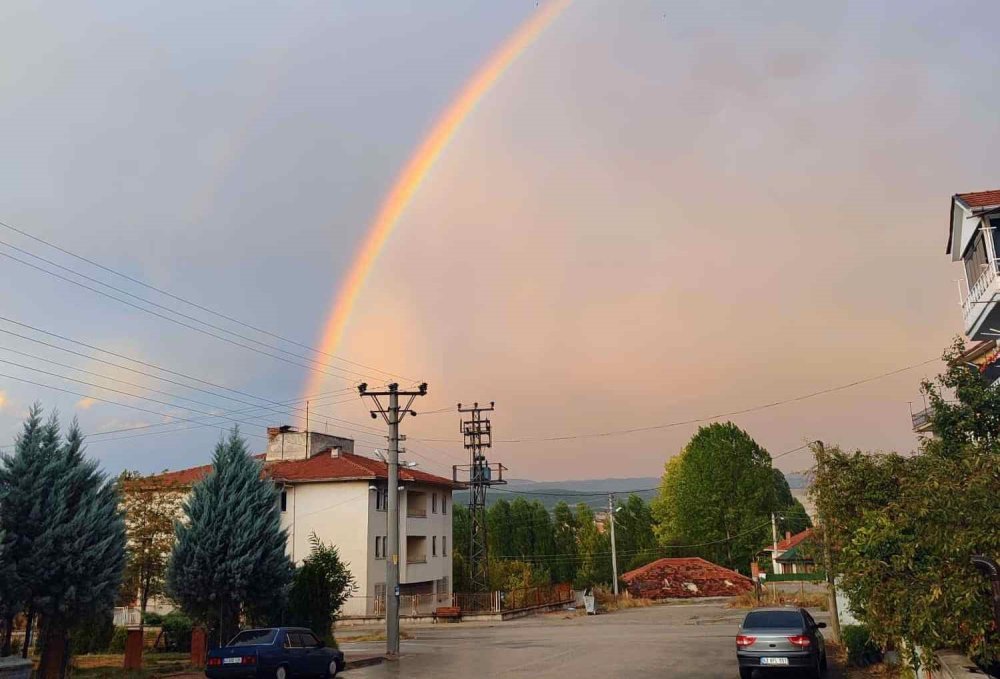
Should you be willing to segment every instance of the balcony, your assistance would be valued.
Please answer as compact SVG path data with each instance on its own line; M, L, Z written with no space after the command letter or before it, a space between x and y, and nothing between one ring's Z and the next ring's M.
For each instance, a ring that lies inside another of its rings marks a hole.
M931 417L932 411L930 407L927 407L917 412L911 413L911 418L913 431L917 433L923 433L931 430Z
M1000 313L997 313L997 302L1000 298L1000 278L997 271L998 261L994 261L984 265L983 272L974 282L969 285L968 294L962 305L964 326L966 334L973 340L982 340L990 338L991 328L1000 326Z
M424 564L427 563L427 543L428 541L426 536L418 536L408 535L406 538L406 565Z

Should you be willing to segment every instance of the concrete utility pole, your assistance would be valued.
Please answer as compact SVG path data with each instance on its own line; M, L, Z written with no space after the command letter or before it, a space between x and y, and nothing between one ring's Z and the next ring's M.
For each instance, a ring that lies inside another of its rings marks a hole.
M777 534L776 514L772 511L771 515L772 535L773 546L772 557L772 567L775 574L780 574L777 562L778 539Z
M370 392L365 382L358 386L361 397L371 398L377 409L369 411L375 420L380 414L389 427L388 443L389 458L387 462L388 490L387 494L388 552L386 560L386 655L391 658L398 656L400 645L399 610L399 443L401 438L399 432L399 425L406 414L417 415L410 407L416 397L427 395L427 383L421 383L417 391L400 391L396 383L389 384L386 391ZM408 396L409 400L404 408L399 407L399 396ZM378 397L388 397L388 407L383 406Z
M824 561L828 591L828 606L830 614L830 627L835 641L839 643L842 639L841 634L835 584L830 547L830 539L826 517L820 512L819 519L823 527ZM823 455L825 448L823 441L816 440L815 444L817 448L817 465L820 471L823 472Z
M608 500L611 543L613 578L613 590L616 600L619 594L619 588L617 570L616 543L615 530L615 519L614 494L609 494Z

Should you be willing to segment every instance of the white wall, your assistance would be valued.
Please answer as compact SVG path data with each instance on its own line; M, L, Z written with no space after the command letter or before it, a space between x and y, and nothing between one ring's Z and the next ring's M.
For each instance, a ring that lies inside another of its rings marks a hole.
M297 565L311 552L310 535L313 531L322 542L336 546L343 561L347 562L359 588L358 594L363 594L368 587L370 559L368 542L370 515L374 513L374 492L370 491L368 481L347 481L332 483L301 483L285 486L286 498L286 508L281 517L281 524L288 534L287 552Z

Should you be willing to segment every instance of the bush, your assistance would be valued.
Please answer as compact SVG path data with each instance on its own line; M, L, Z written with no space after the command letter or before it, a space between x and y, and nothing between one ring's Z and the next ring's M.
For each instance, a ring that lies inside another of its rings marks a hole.
M109 644L107 650L113 653L124 653L126 644L127 634L127 628L120 626L115 627Z
M881 662L882 656L880 648L872 639L868 629L862 625L844 625L841 630L843 643L848 654L848 662L855 666L862 667Z
M143 621L145 625L152 626L158 626L162 625L163 617L161 614L151 611L147 611L143 617Z
M173 651L185 652L190 650L191 638L191 633L193 625L192 621L182 613L178 611L171 611L162 618L161 625L166 644L168 650Z
M101 615L83 621L73 628L70 633L71 645L71 652L76 655L99 653L107 652L111 644L115 629L112 615Z

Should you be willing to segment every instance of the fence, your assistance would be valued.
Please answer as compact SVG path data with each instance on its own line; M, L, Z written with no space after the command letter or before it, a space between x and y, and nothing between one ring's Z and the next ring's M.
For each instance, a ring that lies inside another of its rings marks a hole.
M825 581L825 572L812 572L810 573L769 574L766 577L766 582L774 582Z
M123 627L134 626L139 626L141 618L141 610L137 608L125 607L115 607L113 615L113 622L115 626Z
M570 584L558 584L532 587L508 591L498 591L483 593L452 593L400 595L400 616L405 617L431 616L438 607L456 607L465 613L497 613L521 610L541 606L574 602L574 594ZM350 597L342 610L341 618L364 617L385 617L385 596L375 596L358 596Z

